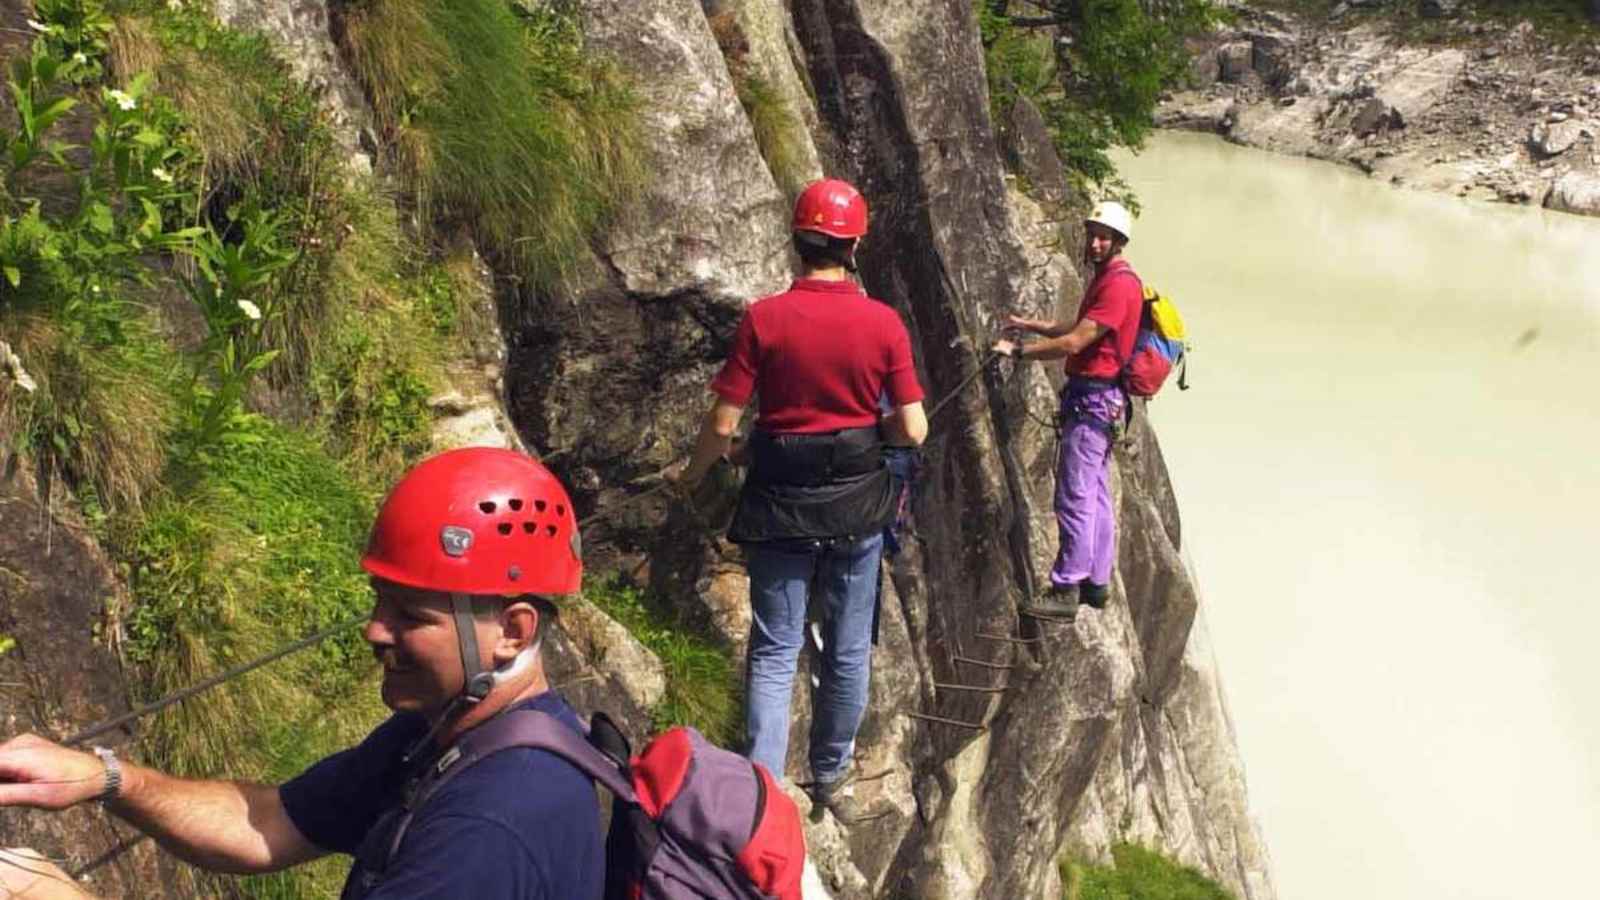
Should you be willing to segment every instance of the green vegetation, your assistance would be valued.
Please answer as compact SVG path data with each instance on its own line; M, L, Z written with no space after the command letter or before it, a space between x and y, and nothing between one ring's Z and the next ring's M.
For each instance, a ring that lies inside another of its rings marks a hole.
M991 95L997 121L1022 97L1037 105L1052 134L1057 151L1080 189L1127 195L1107 154L1116 145L1139 149L1152 127L1153 111L1162 91L1179 83L1187 72L1188 56L1182 40L1213 25L1220 15L1207 0L1172 0L1154 5L1136 0L1047 0L1025 4L1008 0L976 0Z
M811 177L803 147L811 138L795 111L790 108L776 88L754 71L749 58L750 46L734 10L729 9L711 16L708 21L733 81L738 99L752 127L757 144L770 172L781 188L792 196L798 195Z
M201 4L126 0L40 0L34 41L11 62L7 105L0 106L0 337L15 354L17 376L0 387L0 430L8 447L68 487L98 529L132 587L129 607L115 610L136 696L151 699L363 611L371 602L357 560L376 494L429 445L428 399L482 304L465 302L478 276L467 249L439 255L404 232L394 198L350 172L318 102L262 39L220 28ZM165 769L277 780L361 736L383 713L370 682L370 656L353 630L149 721L140 755ZM196 891L270 897L331 896L346 868L333 860L269 877L203 884ZM560 169L539 183L543 192L572 173Z
M137 698L157 697L364 611L371 600L357 561L376 496L430 445L429 397L489 310L471 237L493 261L546 287L580 263L593 230L643 178L631 96L614 71L584 51L572 3L479 0L447 7L422 1L344 4L348 34L389 138L386 157L418 186L415 197L386 194L383 180L355 175L318 99L261 38L219 27L202 0L34 0L33 40L12 55L0 104L0 338L8 352L0 387L0 448L69 489L132 587L128 605L109 610ZM166 770L279 780L362 736L381 715L370 657L354 629L148 721L140 756ZM682 685L662 714L719 727L706 684L728 664L703 644L651 632ZM346 866L337 858L273 876L190 885L195 894L293 898L336 894ZM419 203L426 233L405 227Z
M742 697L728 649L723 642L696 628L680 614L617 575L590 578L584 589L584 596L622 625L661 660L666 673L666 696L653 712L653 726L659 730L674 724L693 725L711 740L724 746L739 746L743 737Z
M586 258L589 235L643 180L641 140L632 125L635 100L613 68L585 51L573 3L560 0L538 3L474 0L445 4L420 0L357 0L344 11L352 60L382 122L387 152L415 186L424 218L446 230L461 223L503 264L541 288L552 287Z
M1131 843L1122 842L1112 846L1113 866L1101 866L1064 862L1060 865L1063 884L1063 900L1232 900L1231 894L1195 869L1180 865L1152 851Z

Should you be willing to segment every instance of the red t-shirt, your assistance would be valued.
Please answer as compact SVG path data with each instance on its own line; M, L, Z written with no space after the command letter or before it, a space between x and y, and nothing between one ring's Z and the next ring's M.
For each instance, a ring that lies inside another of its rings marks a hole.
M1123 366L1131 357L1142 313L1142 285L1125 259L1116 256L1106 264L1089 285L1079 309L1078 323L1087 318L1105 326L1110 330L1079 353L1069 358L1066 365L1066 374L1107 379L1117 379Z
M756 301L746 311L735 334L730 356L709 387L727 402L743 405L759 392L758 427L774 433L822 433L875 424L879 418L879 396L886 391L895 408L924 399L917 377L906 330L894 309L865 295L854 282L799 278L786 292Z

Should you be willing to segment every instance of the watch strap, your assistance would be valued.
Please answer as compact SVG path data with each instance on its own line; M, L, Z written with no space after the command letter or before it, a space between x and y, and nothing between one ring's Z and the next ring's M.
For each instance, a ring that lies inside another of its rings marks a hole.
M94 746L92 751L100 760L104 766L104 786L102 791L96 799L102 802L106 802L115 798L120 794L122 785L122 767L114 751L107 747Z

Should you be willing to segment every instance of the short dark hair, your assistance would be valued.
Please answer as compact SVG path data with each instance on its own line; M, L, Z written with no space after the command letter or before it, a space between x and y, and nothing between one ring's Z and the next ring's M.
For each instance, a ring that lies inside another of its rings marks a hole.
M838 238L808 230L798 230L793 233L793 245L796 253L806 266L816 268L829 268L837 266L853 269L854 265L853 254L856 242L856 238Z

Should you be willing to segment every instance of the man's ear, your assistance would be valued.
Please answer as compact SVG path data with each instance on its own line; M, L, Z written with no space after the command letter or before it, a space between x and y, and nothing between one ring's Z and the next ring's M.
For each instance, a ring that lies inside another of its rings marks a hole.
M500 635L493 648L493 659L497 665L509 662L534 643L539 632L539 611L530 603L522 601L505 604L499 617Z

